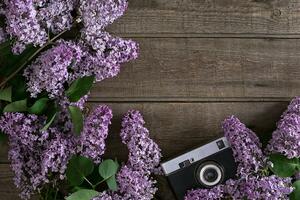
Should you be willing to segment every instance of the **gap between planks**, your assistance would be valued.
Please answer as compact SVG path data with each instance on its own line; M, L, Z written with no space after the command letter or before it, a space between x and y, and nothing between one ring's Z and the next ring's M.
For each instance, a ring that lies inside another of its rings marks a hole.
M219 103L225 102L223 103L246 102L289 102L294 97L248 97L250 98L244 97L194 97L196 98L190 97L137 97L103 97L105 98L97 97L90 97L88 101L92 103L102 102L107 103L134 103L138 102L147 103L216 103L221 102Z
M300 34L266 34L246 33L236 33L238 34L232 33L137 33L139 34L131 33L121 33L115 32L114 35L125 38L217 38L227 38L248 39L300 39Z

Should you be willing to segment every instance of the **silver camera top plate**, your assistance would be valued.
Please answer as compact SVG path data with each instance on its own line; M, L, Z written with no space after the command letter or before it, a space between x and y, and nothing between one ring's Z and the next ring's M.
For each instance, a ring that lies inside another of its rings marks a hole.
M207 157L225 149L230 148L230 145L228 141L225 137L222 137L207 144L190 151L170 160L162 163L161 166L163 170L165 175L168 175L180 169L185 167L185 165L189 165L193 163L203 159Z

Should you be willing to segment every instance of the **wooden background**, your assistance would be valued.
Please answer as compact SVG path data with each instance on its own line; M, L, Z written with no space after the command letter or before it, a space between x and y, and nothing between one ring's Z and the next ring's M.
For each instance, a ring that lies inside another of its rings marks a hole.
M94 87L90 100L90 106L101 103L109 104L113 109L115 115L108 140L109 144L107 156L120 157L125 161L127 154L126 149L120 142L119 134L121 117L128 109L138 109L143 113L152 137L160 145L165 159L169 158L188 149L205 143L214 138L223 135L219 125L226 116L233 114L238 117L261 136L270 134L275 127L276 122L292 97L300 94L300 0L130 0L129 11L108 29L113 34L134 39L140 43L141 51L139 59L123 66L121 73L118 77L101 82ZM7 159L7 147L0 149L0 199L7 200L19 199L12 181L13 175L10 170ZM159 192L156 199L167 200L174 199L165 179L159 176Z

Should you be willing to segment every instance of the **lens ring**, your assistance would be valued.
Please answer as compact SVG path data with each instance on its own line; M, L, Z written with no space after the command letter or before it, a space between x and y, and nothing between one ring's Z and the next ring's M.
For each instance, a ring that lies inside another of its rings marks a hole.
M211 161L203 163L202 163L197 170L196 175L198 182L205 187L210 188L208 187L212 187L218 184L223 181L224 175L224 170L218 163ZM217 175L215 179L213 181L207 180L207 174L206 174L209 170L213 170Z

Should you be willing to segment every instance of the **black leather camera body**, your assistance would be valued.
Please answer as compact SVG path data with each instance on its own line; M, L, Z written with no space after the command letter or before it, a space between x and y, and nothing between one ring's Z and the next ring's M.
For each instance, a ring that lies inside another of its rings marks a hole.
M165 175L166 175L174 193L178 200L183 200L185 195L188 190L200 188L210 188L216 185L223 183L227 180L235 177L236 171L237 166L234 160L233 153L229 143L225 137L223 137L207 144L190 151L170 160L163 163L161 165Z

